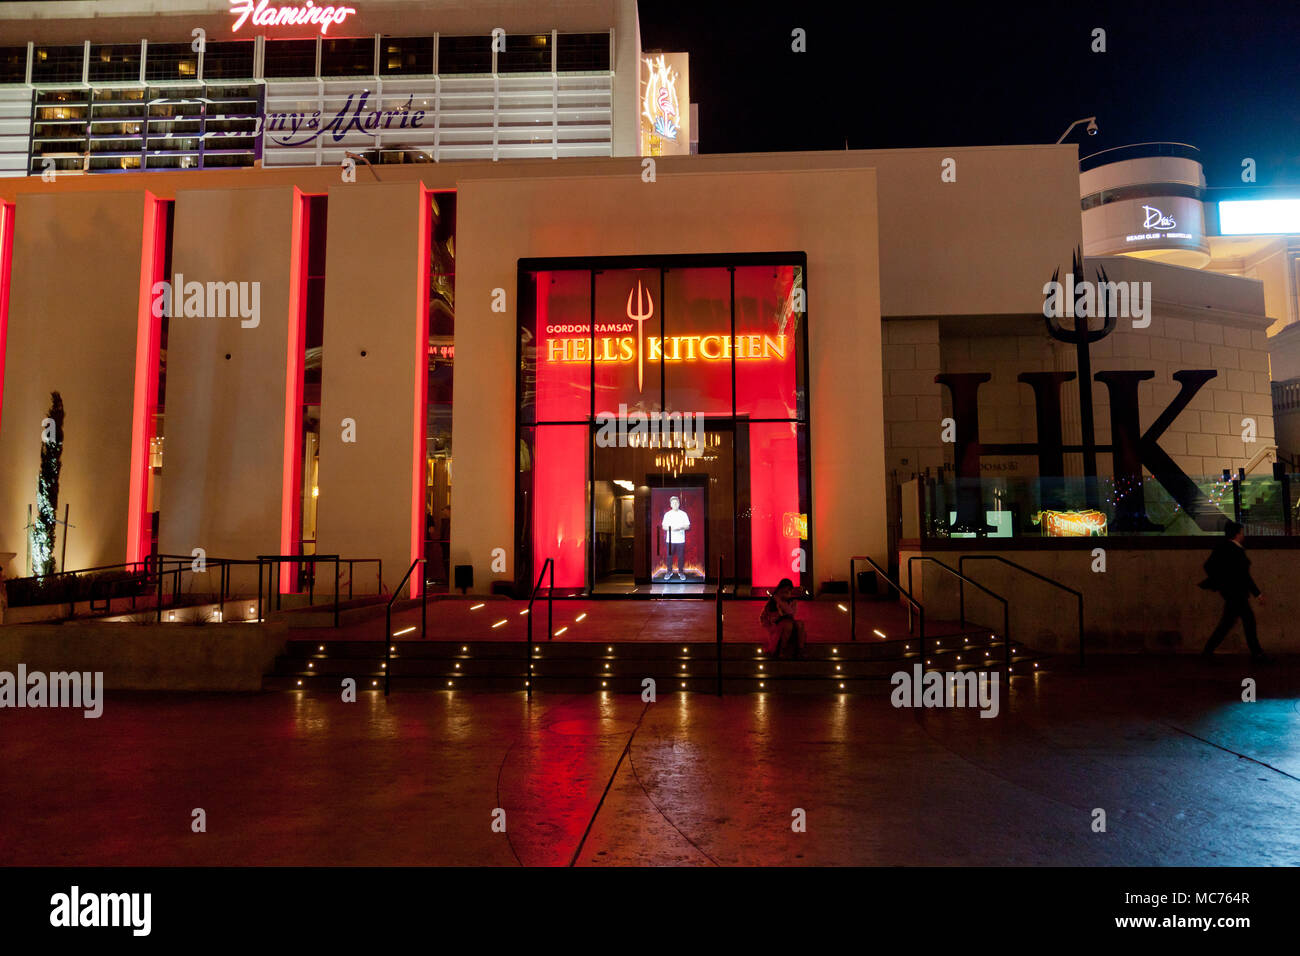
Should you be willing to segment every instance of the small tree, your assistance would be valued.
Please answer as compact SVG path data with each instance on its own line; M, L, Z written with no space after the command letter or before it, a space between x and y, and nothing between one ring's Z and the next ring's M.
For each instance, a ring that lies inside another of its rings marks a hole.
M59 491L59 478L64 437L64 410L60 392L51 392L52 402L46 418L42 424L42 444L37 499L37 510L32 542L33 568L37 576L44 576L55 572L54 552Z

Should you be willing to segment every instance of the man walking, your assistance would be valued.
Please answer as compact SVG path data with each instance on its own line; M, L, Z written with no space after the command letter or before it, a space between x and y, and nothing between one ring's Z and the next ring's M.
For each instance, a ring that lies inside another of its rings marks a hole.
M1224 539L1216 545L1204 566L1207 576L1200 586L1205 589L1218 591L1224 599L1224 609L1219 622L1202 652L1203 657L1211 657L1239 617L1242 622L1247 643L1254 662L1259 663L1268 661L1257 640L1256 622L1249 598L1254 594L1264 604L1264 598L1250 574L1250 560L1246 557L1244 546L1245 533L1242 525L1234 521L1228 521L1224 529Z

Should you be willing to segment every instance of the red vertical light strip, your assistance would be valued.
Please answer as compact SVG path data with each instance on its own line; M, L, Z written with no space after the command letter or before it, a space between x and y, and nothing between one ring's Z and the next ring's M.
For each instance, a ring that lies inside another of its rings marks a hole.
M298 553L300 531L301 455L306 321L308 253L307 244L310 234L309 202L296 186L293 195L287 328L280 554L289 555ZM297 579L296 566L286 561L280 567L280 593L293 593Z
M154 408L157 397L161 320L153 311L153 286L164 279L167 204L146 190L144 198L143 234L141 248L133 404L126 552L126 562L142 562L150 551L150 531L147 495Z
M425 502L427 461L428 324L432 235L431 192L422 182L419 193L416 333L412 465L411 558L412 563L423 554L425 530ZM412 597L421 596L424 586L424 569L411 573L410 593Z
M0 415L3 410L5 363L12 255L15 209L15 204L0 202Z

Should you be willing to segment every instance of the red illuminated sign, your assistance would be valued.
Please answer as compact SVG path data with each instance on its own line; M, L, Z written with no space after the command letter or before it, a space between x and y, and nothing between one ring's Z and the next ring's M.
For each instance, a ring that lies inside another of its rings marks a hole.
M638 280L636 287L629 291L626 310L628 321L597 323L594 341L589 324L583 323L545 325L547 337L545 356L546 363L637 363L638 392L643 388L643 362L710 362L761 359L785 360L787 352L786 334L702 335L644 336L644 322L654 315L654 305L650 293ZM630 333L625 335L599 335L599 333ZM630 335L635 325L636 337Z
M346 18L356 13L354 8L334 5L318 6L311 0L306 0L301 4L281 4L270 8L268 0L230 0L230 13L238 17L232 27L232 32L238 32L247 21L255 26L318 25L322 35L326 35L331 25L342 24Z

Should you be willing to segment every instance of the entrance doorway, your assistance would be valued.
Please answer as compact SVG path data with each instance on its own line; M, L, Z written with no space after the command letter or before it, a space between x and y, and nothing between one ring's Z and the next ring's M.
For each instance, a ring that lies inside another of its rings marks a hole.
M813 579L811 567L804 256L796 252L770 255L520 260L515 592L529 593L550 558L556 589L570 593L633 596L699 596L715 588L720 566L728 584L765 593L784 577L805 589Z
M701 449L674 447L671 442L647 442L641 447L593 447L592 516L592 593L666 596L701 595L709 582L716 583L719 557L723 558L725 575L734 579L736 523L734 468L734 430L728 422L702 427Z

